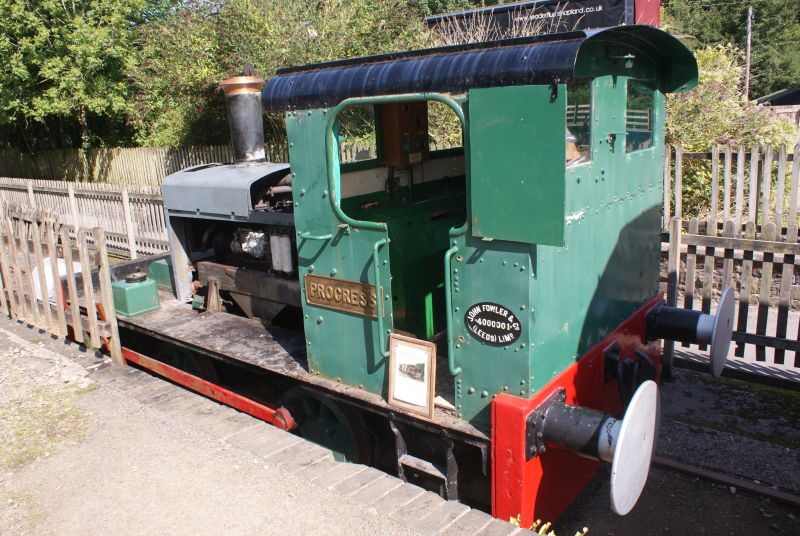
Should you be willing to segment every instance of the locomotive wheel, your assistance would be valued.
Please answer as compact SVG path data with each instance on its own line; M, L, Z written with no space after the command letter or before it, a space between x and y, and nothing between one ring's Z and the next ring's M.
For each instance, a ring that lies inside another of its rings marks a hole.
M211 358L178 348L174 346L164 344L160 349L157 355L164 363L205 380L212 382L218 381L218 376Z
M326 397L302 386L298 386L289 390L284 397L283 406L288 408L299 425L293 433L332 451L335 460L365 463L370 451L366 432L360 423L355 412L338 404Z

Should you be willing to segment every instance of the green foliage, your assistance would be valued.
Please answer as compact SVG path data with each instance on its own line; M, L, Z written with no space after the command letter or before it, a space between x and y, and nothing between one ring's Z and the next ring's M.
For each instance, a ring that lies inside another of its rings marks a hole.
M706 47L696 51L701 81L691 92L668 95L667 104L666 141L672 144L680 143L688 152L709 152L714 144L726 144L750 146L754 144L792 145L800 134L796 126L774 114L766 107L744 99L742 94L743 72L741 65L741 51L731 45ZM689 161L684 163L683 196L687 213L696 213L707 207L711 188L711 175L710 164L706 161Z
M324 2L308 0L229 0L221 5L205 4L183 8L170 17L147 24L140 29L138 62L129 70L136 92L134 120L138 131L137 142L145 144L170 145L189 143L223 143L228 140L222 96L216 85L225 77L240 73L245 64L251 64L262 78L268 79L278 68L343 58L417 48L428 42L418 14L410 4L401 0L374 2L367 0L331 0ZM282 135L282 119L268 116L267 137L277 138Z
M124 117L128 107L129 85L124 72L132 65L132 29L141 19L141 15L152 4L144 0L72 0L68 2L57 0L0 0L0 54L4 59L4 67L0 72L0 124L7 132L16 129L29 148L46 144L60 146L80 143L84 147L101 142L93 133L92 126L110 135L124 125Z
M696 52L700 75L700 83L691 92L668 95L666 137L668 143L681 143L688 151L709 151L712 145L728 143L750 145L756 143L791 144L798 135L796 127L772 113L768 108L744 99L741 90L743 79L741 64L741 51L730 45L702 48Z
M747 14L749 5L754 6L754 15L752 37L751 97L758 97L800 83L800 0L771 0L748 2L738 2L714 0L666 0L664 4L664 29L681 36L690 46L702 46L732 43L743 50L746 45Z

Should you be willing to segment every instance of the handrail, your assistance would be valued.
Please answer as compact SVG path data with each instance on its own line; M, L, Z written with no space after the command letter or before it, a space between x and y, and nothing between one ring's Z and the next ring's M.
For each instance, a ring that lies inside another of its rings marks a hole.
M452 108L461 123L462 130L466 135L466 124L463 111L456 101L444 95L437 93L411 93L405 94L370 97L355 97L346 99L329 111L326 129L326 153L328 192L328 196L333 212L339 220L350 226L363 229L384 231L388 230L387 224L382 222L362 221L353 219L342 210L334 179L336 168L333 156L338 150L333 132L333 127L338 115L344 107L360 104L372 104L390 102L424 101L431 100L440 102Z
M297 236L302 239L317 240L323 241L326 240L330 240L333 236L332 234L318 235L313 235L306 231L298 232Z
M387 244L388 240L384 238L374 243L373 250L373 258L376 296L376 304L379 338L379 345L381 354L384 358L389 356L389 351L386 344L384 326L384 309L382 287L380 284L380 269L378 252L380 247Z
M451 272L450 264L452 256L458 251L458 246L454 244L445 254L445 292L447 316L447 331L448 353L448 365L451 376L458 376L462 371L461 367L455 368L455 348L453 330L453 323L451 319L452 307Z

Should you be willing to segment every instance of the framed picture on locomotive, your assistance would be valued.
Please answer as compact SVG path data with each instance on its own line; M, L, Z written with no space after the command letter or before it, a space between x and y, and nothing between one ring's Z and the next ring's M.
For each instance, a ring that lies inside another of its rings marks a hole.
M279 70L267 83L249 73L223 81L236 162L190 167L163 180L164 203L169 223L173 296L162 296L160 311L123 318L128 356L147 354L223 384L222 364L234 364L251 382L250 395L275 412L274 423L333 449L337 458L371 464L442 494L528 525L536 519L556 520L604 462L611 463L611 505L619 515L631 511L645 484L658 427L658 385L669 365L661 360L660 339L711 342L718 370L732 337L728 299L714 316L665 307L658 287L665 94L691 89L698 79L695 58L676 38L650 26L629 25L351 59ZM289 164L264 161L262 110L284 114L289 146ZM374 132L374 156L346 163L339 151L349 113ZM445 111L461 131L462 146L440 152L429 149L430 126ZM146 338L180 346L182 356L165 358ZM391 340L411 342L392 358Z

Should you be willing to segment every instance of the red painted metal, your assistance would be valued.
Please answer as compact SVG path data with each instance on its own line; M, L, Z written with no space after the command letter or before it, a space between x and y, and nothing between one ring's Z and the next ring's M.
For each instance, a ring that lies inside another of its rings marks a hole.
M660 27L660 0L635 0L635 24L647 24L656 27Z
M189 389L275 426L284 430L291 430L296 427L296 423L287 409L282 407L272 407L254 401L222 387L166 364L134 351L123 347L122 354L125 360L138 365Z
M660 371L660 343L645 344L646 313L663 299L659 293L603 340L528 400L504 393L497 396L492 403L492 512L495 517L505 520L519 517L521 527L530 526L536 519L555 521L586 485L599 466L598 462L556 447L548 448L546 452L526 462L525 455L526 418L558 388L566 389L566 403L601 410L616 416L621 410L616 381L604 382L604 351L613 341L618 341L622 350L622 356L630 358L635 350L643 351L652 359Z

